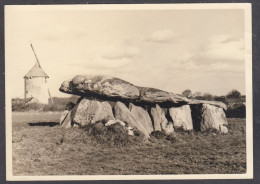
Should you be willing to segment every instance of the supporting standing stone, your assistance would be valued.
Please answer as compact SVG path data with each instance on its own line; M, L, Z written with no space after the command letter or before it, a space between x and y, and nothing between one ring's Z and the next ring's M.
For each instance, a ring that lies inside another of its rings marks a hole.
M149 136L149 134L143 125L138 122L127 107L121 102L117 102L114 108L115 116L115 118L128 123L131 127L136 128L144 134L147 139Z
M156 104L156 107L152 107L151 109L151 113L153 120L154 130L157 131L161 131L161 119L165 119L160 117L161 115L161 109L158 104L157 106Z
M151 119L147 111L142 108L143 107L135 106L134 104L130 103L129 107L130 111L135 118L139 123L143 125L149 134L154 130L153 127Z
M173 121L173 123L174 127L178 128L182 128L184 130L192 130L193 128L193 126L191 114L191 110L189 105L184 105L180 107L173 107L169 109L169 113Z
M76 108L76 112L74 117L73 120L76 123L82 126L85 125L92 123L101 122L105 123L110 120L113 120L114 118L113 114L112 109L108 102L102 102L95 100L91 100L83 98L74 108Z
M168 122L168 121L165 115L166 115L166 113L157 103L156 106L151 108L151 114L153 118L154 126L155 131L160 131L164 130L166 134L170 134L170 133L174 132L174 130L172 124L171 126L172 122Z
M207 104L203 104L201 108L201 115L200 130L203 131L207 130L208 129L214 129L224 133L227 132L227 128L224 128L222 127L228 124L226 118L225 114L222 108L217 107L212 105Z

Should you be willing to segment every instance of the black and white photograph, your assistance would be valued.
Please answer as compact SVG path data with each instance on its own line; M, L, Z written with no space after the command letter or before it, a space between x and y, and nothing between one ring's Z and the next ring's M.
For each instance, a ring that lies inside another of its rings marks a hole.
M251 5L247 3L220 4L177 4L65 5L5 5L5 56L6 112L6 163L7 181L49 180L84 180L199 179L253 179L252 64L252 38Z

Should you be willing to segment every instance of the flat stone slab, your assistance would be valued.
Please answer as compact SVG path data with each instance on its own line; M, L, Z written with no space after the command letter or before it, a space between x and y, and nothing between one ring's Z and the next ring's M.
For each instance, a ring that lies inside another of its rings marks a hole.
M193 105L203 104L207 104L219 107L225 109L223 110L227 110L227 108L226 104L222 103L224 102L216 101L212 101L202 100L190 99L188 103L188 104Z
M136 86L128 82L118 78L108 76L98 75L77 75L71 80L63 82L59 90L65 93L77 95L85 97L94 97L100 99L112 101L122 101L126 100L134 103L135 104L141 103L152 104L158 104L160 105L165 104L169 106L179 106L187 104L195 105L196 104L208 104L220 107L226 110L226 105L221 102L213 101L197 100L189 99L181 95L169 92L154 88L142 87Z
M75 77L70 81L64 81L60 87L60 91L67 93L72 94L83 96L93 96L97 95L99 97L106 97L111 99L115 98L128 99L136 99L140 96L139 90L137 87L130 83L118 78L106 76L99 75L95 76L85 75L78 75Z

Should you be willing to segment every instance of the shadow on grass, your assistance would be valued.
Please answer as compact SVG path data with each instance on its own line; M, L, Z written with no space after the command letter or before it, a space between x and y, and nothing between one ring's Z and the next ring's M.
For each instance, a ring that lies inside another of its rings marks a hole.
M59 122L37 122L33 123L28 123L30 127L31 126L46 126L53 127L59 125Z

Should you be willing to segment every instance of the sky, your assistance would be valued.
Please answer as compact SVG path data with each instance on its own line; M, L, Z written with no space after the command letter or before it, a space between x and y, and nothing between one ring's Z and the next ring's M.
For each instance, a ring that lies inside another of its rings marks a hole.
M43 70L49 75L48 83L51 94L56 97L65 97L70 96L59 92L59 87L64 80L68 80L79 74L94 75L107 75L120 78L139 86L152 87L180 94L186 89L190 89L193 93L197 92L208 93L215 95L225 95L234 88L245 94L245 34L244 11L240 9L161 9L129 10L67 9L52 8L40 6L10 6L5 9L5 44L6 72L10 77L10 82L12 86L12 97L24 97L24 81L23 77L34 65L36 61L30 46L30 41L33 45Z

